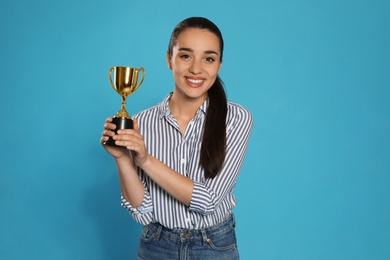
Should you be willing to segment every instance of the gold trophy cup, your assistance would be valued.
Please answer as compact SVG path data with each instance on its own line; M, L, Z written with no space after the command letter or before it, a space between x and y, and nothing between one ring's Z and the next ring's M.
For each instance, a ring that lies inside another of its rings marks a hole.
M112 123L116 124L115 134L119 129L133 129L133 121L130 116L126 110L126 98L136 91L142 83L144 79L145 72L144 68L135 68L119 66L111 66L108 72L108 76L112 87L122 98L122 107L114 117ZM110 137L109 140L105 142L105 144L115 146L115 141ZM142 76L139 81L139 75L142 71ZM114 71L113 76L111 75Z

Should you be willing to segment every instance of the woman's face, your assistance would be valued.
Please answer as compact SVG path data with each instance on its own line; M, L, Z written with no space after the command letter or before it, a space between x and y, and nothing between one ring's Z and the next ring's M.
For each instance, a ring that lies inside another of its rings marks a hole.
M221 58L220 43L218 37L213 33L205 29L189 28L181 32L177 39L177 43L172 50L172 56L167 55L167 62L169 67L172 71L175 82L175 88L174 93L178 94L187 99L199 99L204 101L207 97L207 91L212 86L216 79L222 63L220 62Z

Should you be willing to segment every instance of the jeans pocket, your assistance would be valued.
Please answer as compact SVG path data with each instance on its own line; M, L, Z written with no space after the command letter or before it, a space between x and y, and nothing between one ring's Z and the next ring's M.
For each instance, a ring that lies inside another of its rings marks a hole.
M221 234L215 235L210 235L207 240L208 243L212 249L219 251L225 251L230 250L236 248L237 244L236 237L234 229L231 229L229 232Z
M141 240L145 242L149 242L153 239L155 238L155 234L156 234L155 230L152 229L152 228L147 225L145 226L143 226L141 237Z

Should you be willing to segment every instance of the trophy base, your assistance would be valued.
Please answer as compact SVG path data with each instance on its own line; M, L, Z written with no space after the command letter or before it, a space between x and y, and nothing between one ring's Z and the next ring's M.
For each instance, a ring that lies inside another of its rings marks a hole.
M114 117L112 121L116 126L115 133L117 133L117 130L126 129L133 129L133 121L132 119L124 118L116 118ZM105 145L116 146L115 142L110 136L109 140L104 143Z

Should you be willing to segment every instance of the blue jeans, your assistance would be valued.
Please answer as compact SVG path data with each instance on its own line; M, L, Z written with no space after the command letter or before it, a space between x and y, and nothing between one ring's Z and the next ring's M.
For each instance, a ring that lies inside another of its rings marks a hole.
M233 214L225 221L215 226L209 228L197 230L177 229L169 229L162 226L158 223L154 223L144 226L143 228L137 255L137 260L185 260L189 259L194 260L216 260L220 259L227 260L238 260L239 256L236 239L235 230L235 222Z

